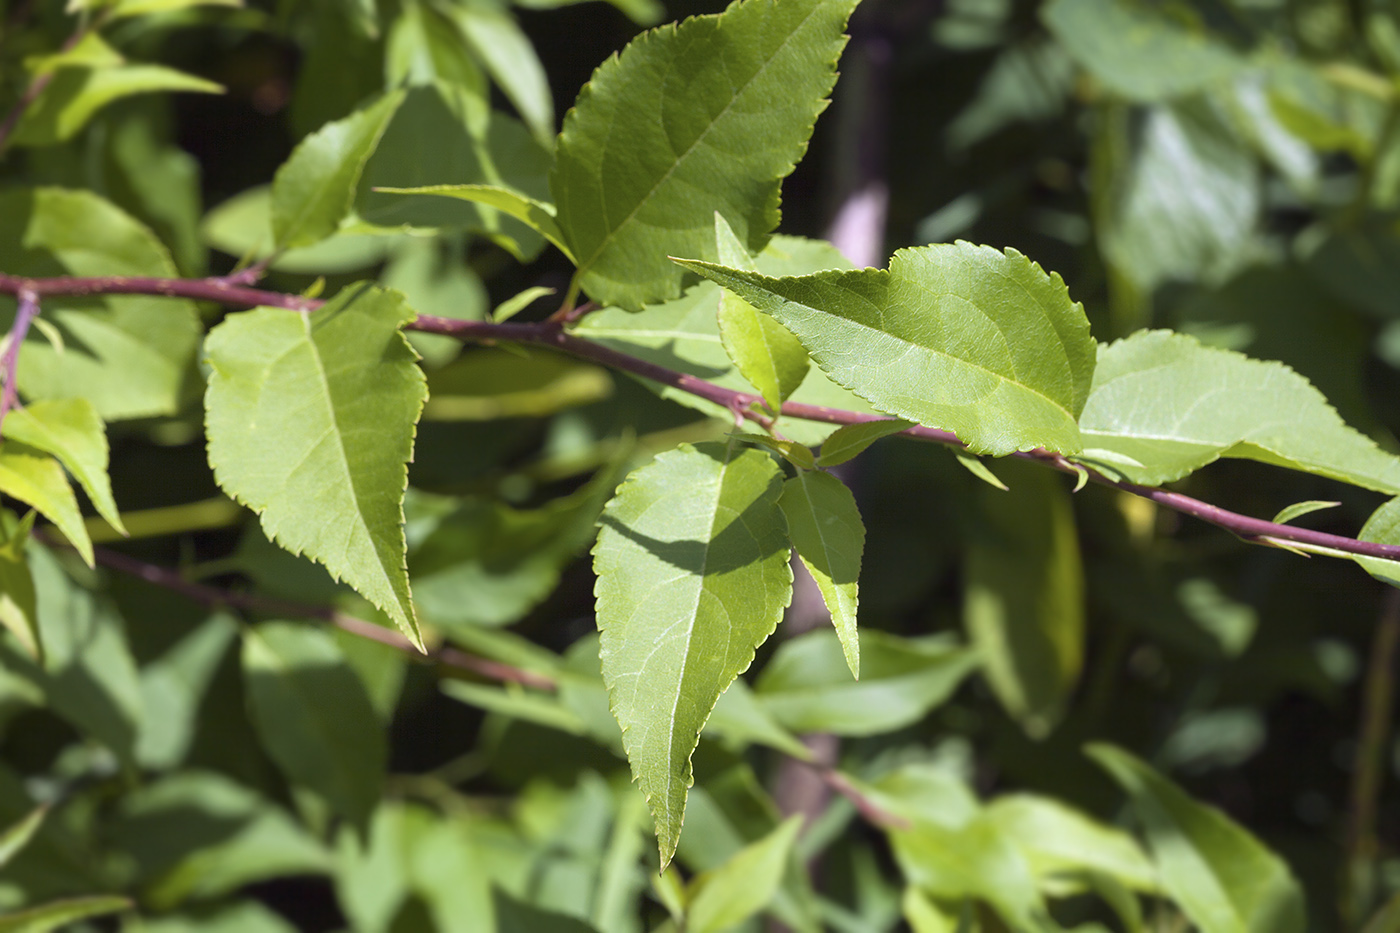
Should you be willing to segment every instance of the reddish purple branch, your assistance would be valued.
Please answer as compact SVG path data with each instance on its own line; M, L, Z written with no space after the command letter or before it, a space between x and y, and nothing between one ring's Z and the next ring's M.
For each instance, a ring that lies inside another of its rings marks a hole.
M33 320L40 312L38 296L32 290L22 289L17 293L18 305L16 315L9 333L9 342L3 355L0 359L0 378L3 378L3 390L0 390L0 426L16 404L17 396L18 359L21 346Z
M757 395L731 390L691 375L674 371L565 332L559 321L531 323L468 321L421 315L407 328L482 342L501 340L546 346L675 388L725 407L738 418L766 425L770 419L752 407L761 400ZM1249 540L1269 539L1328 548L1361 556L1400 560L1400 546L1375 543L1262 520L1230 511L1182 494L1112 479L1092 470L1070 464L1062 455L1039 449L1016 454L1070 474L1085 469L1091 481L1149 499L1168 509L1188 514ZM0 294L47 296L81 296L111 293L160 295L210 301L233 306L273 306L299 311L315 310L323 301L241 286L224 279L170 279L139 277L78 278L70 277L31 279L0 274ZM834 424L850 424L888 419L883 416L788 402L782 406L782 415ZM954 433L917 425L901 433L910 437L963 447Z

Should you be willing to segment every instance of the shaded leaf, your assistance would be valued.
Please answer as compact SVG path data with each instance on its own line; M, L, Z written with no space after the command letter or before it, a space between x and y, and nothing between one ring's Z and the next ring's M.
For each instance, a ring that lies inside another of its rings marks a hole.
M760 674L755 687L759 700L780 723L797 732L828 732L845 736L865 736L890 732L918 721L945 700L978 665L975 654L938 636L911 639L869 629L862 636L862 679L852 681L842 646L833 631L818 631L783 642Z
M973 456L955 451L955 457L958 463L979 479L992 487L1001 491L1008 491L1008 487L1001 481L981 459Z
M773 631L792 595L786 531L777 500L781 490L779 469L768 455L733 444L682 445L634 472L605 509L594 558L602 670L632 768L654 816L663 864L669 863L679 837L687 789L693 780L690 761L700 730L722 691L752 662L755 650Z
M720 696L704 727L704 736L711 738L717 738L738 744L758 743L771 747L800 760L808 760L812 754L792 733L781 725L742 678L736 678Z
M773 318L762 314L741 298L726 291L721 297L718 314L718 330L725 350L743 375L758 389L770 411L778 412L782 402L803 383L811 362L803 345ZM752 272L758 271L752 258L721 215L715 212L715 228L719 261L724 265Z
M471 49L540 142L548 146L555 133L553 100L546 74L531 43L508 11L483 5L454 4L444 10L457 27Z
M135 905L126 897L103 895L96 895L61 900L15 912L0 915L0 933L47 933L89 917L99 916L129 909Z
M822 471L801 471L785 482L779 504L786 518L790 539L803 563L816 582L826 605L852 675L858 679L860 675L860 655L857 625L858 585L865 538L865 530L854 496L837 477Z
M62 468L55 458L15 441L11 441L0 446L0 491L31 506L53 522L89 565L94 565L93 548L74 493Z
M38 806L17 823L0 832L0 868L10 862L30 841L43 823L48 813L48 806Z
M1164 890L1204 933L1299 933L1306 928L1303 893L1286 864L1249 833L1215 808L1198 803L1137 758L1112 746L1096 742L1085 750L1127 792L1132 810L1142 825Z
M0 515L7 536L0 548L0 625L14 634L31 658L42 663L44 654L37 615L37 598L33 578L26 554L26 548L37 513L30 511L24 518L16 521L8 511Z
M84 398L38 402L9 412L3 422L3 436L55 456L79 482L101 516L119 532L125 533L112 493L108 471L108 443L103 423L92 403Z
M374 190L382 194L417 195L433 195L482 204L499 210L528 225L558 248L573 262L573 257L565 243L557 224L553 205L534 199L508 188L491 185L463 184L459 185L433 185L411 188L378 187Z
M301 141L288 159L278 170L273 180L271 218L275 246L280 249L312 245L330 236L351 211L361 173L405 97L402 92L391 92L370 106L324 126Z
M877 440L897 433L913 426L913 423L898 418L845 425L834 432L823 442L817 462L820 467L834 466L847 462L862 453Z
M425 397L424 379L399 329L414 314L397 295L367 286L351 286L310 315L265 307L227 316L205 343L211 372L206 398L209 459L221 488L260 515L264 531L286 549L319 561L386 613L415 644L421 644L409 591L401 504L416 421Z
M1153 893L1158 887L1155 868L1134 839L1121 829L1100 823L1054 799L1028 794L1009 794L997 798L986 807L985 815L1022 849L1034 873L1045 882L1072 876L1075 872L1092 871L1107 875L1136 890Z
M1004 466L1012 478L1008 492L979 486L975 497L977 529L968 546L965 564L964 624L981 657L985 675L1001 703L1031 736L1045 736L1059 719L1082 668L1085 619L1083 571L1072 508L1061 480L1049 471L1008 461Z
M1270 521L1277 524L1284 524L1304 515L1339 506L1343 503L1337 501L1307 500L1292 504L1279 511Z
M598 68L565 118L550 179L560 227L578 263L577 281L593 300L636 311L645 303L679 296L682 271L669 263L667 254L716 259L713 214L720 212L753 252L762 247L779 219L780 182L799 160L835 77L834 65L845 42L842 30L854 4L849 0L807 0L785 3L735 1L723 14L697 17L644 34Z
M183 761L196 735L202 702L229 645L237 636L237 626L232 616L216 614L180 639L159 657L144 666L141 671L141 689L144 713L135 751L136 760L145 768L158 770L176 766Z
M1109 470L1132 481L1153 486L1176 480L1220 457L1246 458L1315 474L1382 492L1400 493L1400 459L1379 449L1372 440L1348 427L1317 389L1284 364L1254 360L1230 351L1202 346L1193 338L1165 331L1141 332L1102 348L1093 389L1080 423L1086 446L1083 458L1091 466L1103 450L1132 461L1114 461Z
M802 470L812 470L815 466L815 459L810 449L794 441L781 439L770 435L743 433L733 433L731 437L764 447L777 453L790 463Z
M246 629L243 641L243 669L252 720L266 750L290 780L320 795L333 809L358 825L365 826L378 799L387 759L386 740L363 685L347 665L332 636L309 625L273 622Z
M885 411L936 428L952 431L976 453L999 455L1037 447L1076 453L1081 445L1075 421L1087 397L1094 366L1092 342L1082 308L1071 300L1058 274L1047 274L1020 253L958 243L901 250L892 258L889 271L870 269L778 279L690 260L677 261L732 290L780 321L804 343L813 358L830 376Z

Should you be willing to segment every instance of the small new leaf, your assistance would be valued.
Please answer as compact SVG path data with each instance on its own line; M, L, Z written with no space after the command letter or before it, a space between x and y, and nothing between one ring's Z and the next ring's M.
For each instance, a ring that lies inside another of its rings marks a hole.
M862 453L877 440L900 432L914 426L913 422L897 419L886 419L846 425L837 430L822 444L817 464L825 468L845 463Z
M824 471L801 471L785 482L779 504L787 521L790 538L801 560L816 582L828 609L852 676L859 680L860 658L857 624L858 583L866 533L854 496L838 478Z

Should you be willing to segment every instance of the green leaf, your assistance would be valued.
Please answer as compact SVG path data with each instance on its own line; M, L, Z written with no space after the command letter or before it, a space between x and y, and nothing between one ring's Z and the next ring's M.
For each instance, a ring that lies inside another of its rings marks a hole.
M3 436L55 456L79 482L99 513L112 527L125 534L112 493L108 471L109 450L104 425L91 401L79 399L43 401L9 412L3 424Z
M718 329L724 348L739 370L759 391L771 412L778 412L782 402L802 384L810 365L810 359L801 343L774 319L762 314L738 296L725 292L721 298L718 314ZM715 229L719 261L724 265L750 272L758 271L752 258L722 216L715 212Z
M776 894L787 866L789 856L803 823L802 814L796 814L787 819L768 835L742 849L724 864L695 877L688 889L685 929L688 933L718 933L732 929L763 909Z
M15 441L11 441L0 446L0 492L26 503L52 521L91 567L94 562L93 548L74 493L62 468L55 458Z
M388 753L385 737L363 685L349 667L331 635L308 625L271 622L245 630L243 645L243 668L251 718L266 750L290 780L318 794L336 811L358 826L365 826L379 798Z
M815 468L815 459L809 448L794 441L779 439L770 435L745 433L733 433L731 437L767 448L777 453L790 463L802 470L811 470Z
M991 486L1001 491L1008 491L1008 487L1001 481L981 459L968 454L955 451L955 457L958 463L979 479Z
M43 316L62 331L65 345L62 352L45 340L28 339L21 349L18 383L21 395L29 400L87 398L104 419L111 420L175 414L198 378L193 365L202 330L194 303L180 299L127 295L100 296L43 299ZM179 274L166 249L151 231L107 201L89 192L43 188L8 190L0 194L0 251L10 275L138 276L173 277Z
M52 79L33 103L25 110L9 140L12 145L45 146L66 141L83 129L99 110L124 97L155 92L223 93L224 87L215 83L162 65L110 63L101 67L62 67L55 72Z
M404 4L389 30L384 53L386 86L423 85L442 80L467 89L481 101L483 111L488 105L489 92L485 77L470 55L466 43L454 24L428 5L416 1Z
M792 732L781 725L742 678L736 678L720 696L704 728L706 738L717 738L743 746L749 743L764 744L800 760L810 760L811 753Z
M1298 933L1305 929L1304 895L1285 862L1217 809L1197 802L1137 758L1112 746L1096 742L1085 750L1128 794L1131 808L1142 826L1164 890L1203 933Z
M975 501L976 531L969 542L965 564L964 624L982 657L983 669L999 701L1032 737L1047 735L1062 714L1082 668L1085 616L1083 571L1072 508L1060 477L1042 469L1009 461L1003 466L1012 475L1009 492L978 486Z
M1082 460L1092 465L1102 450L1138 462L1140 467L1117 460L1110 470L1134 482L1155 486L1181 478L1220 457L1245 458L1310 473L1390 494L1400 493L1400 459L1379 449L1373 441L1347 426L1318 390L1284 364L1253 360L1235 352L1203 346L1193 338L1165 331L1143 332L1101 348L1093 389L1079 424L1087 445Z
M498 323L507 321L540 299L555 294L557 289L540 286L535 286L523 290L510 298L500 303L491 313L491 321Z
M10 512L0 513L0 521L4 524L7 536L0 548L0 625L14 634L32 660L42 663L44 655L37 614L37 599L33 577L26 554L26 548L37 513L32 511L16 522Z
M1100 823L1054 799L1028 794L1010 794L999 797L985 808L985 816L1021 848L1034 874L1044 882L1070 878L1073 873L1091 871L1107 875L1135 890L1151 893L1158 891L1156 870L1136 841L1121 829Z
M454 22L470 48L542 144L549 145L555 133L553 101L547 77L532 44L508 12L480 5L451 4L444 11Z
M265 307L230 315L210 333L205 345L211 372L206 398L209 457L217 482L230 496L259 513L267 535L293 553L306 553L387 613L414 643L421 646L406 574L402 502L416 421L425 397L424 379L399 329L414 314L395 293L351 285L310 315Z
M1400 498L1388 500L1370 516L1358 535L1359 540L1377 543L1400 545ZM1356 562L1375 578L1396 587L1400 587L1400 562L1376 558L1355 557Z
M118 0L111 8L110 17L114 19L176 12L204 6L214 6L232 8L244 8L244 0Z
M270 269L291 273L322 274L353 272L381 263L394 252L396 238L377 231L369 234L340 231L311 246L279 252L275 251L271 217L272 199L271 185L260 185L248 189L232 197L210 210L201 221L200 235L207 244L240 260L270 261Z
M1087 397L1094 367L1093 344L1081 305L1071 301L1062 281L1014 250L1002 251L959 242L897 251L888 271L871 269L779 279L691 260L676 260L740 295L795 333L827 375L887 412L954 433L976 453L998 455L1040 447L1070 454L1081 447L1076 421Z
M1207 32L1202 24L1185 19L1195 13L1182 5L1167 7L1139 0L1053 0L1041 9L1041 20L1079 63L1111 91L1132 100L1153 101L1183 96L1216 84L1224 84L1245 67L1245 60L1223 41Z
M272 225L275 245L279 249L307 246L328 238L351 211L361 174L405 97L404 92L390 92L373 104L342 119L329 123L303 139L275 175L272 187Z
M662 366L688 373L736 391L751 392L753 387L738 371L722 345L716 316L722 290L709 281L687 290L683 297L632 313L613 306L587 315L575 330L577 334ZM756 260L759 271L774 276L803 274L823 269L850 268L849 262L827 242L776 235ZM865 400L833 383L817 367L811 367L802 386L790 398L794 402L865 413L873 410ZM808 445L817 444L837 429L833 424L784 417L781 432L790 439ZM644 383L664 397L732 423L732 411L688 393L651 383Z
M508 685L503 688L456 680L443 680L440 686L444 694L465 704L512 719L516 719L575 735L586 735L586 725L571 708L555 696L527 691L517 685Z
M558 248L573 262L574 258L565 243L557 224L553 205L535 199L508 188L494 185L465 184L461 185L433 185L411 188L377 187L375 191L382 194L431 195L452 198L485 205L496 209L528 225Z
M801 471L785 482L779 504L786 518L790 539L804 565L818 585L853 677L860 679L860 652L857 625L858 584L865 539L865 530L854 496L838 478L823 471Z
M822 445L817 464L825 468L845 463L862 453L878 440L912 427L914 423L900 419L889 419L856 423L843 426L830 435Z
M792 594L786 529L777 502L781 491L780 472L770 456L732 443L683 446L660 456L631 475L605 509L594 558L602 670L633 773L647 799L655 821L663 866L671 861L679 837L687 789L693 781L690 760L701 728L722 691L752 662L756 648L773 632Z
M783 642L760 674L756 684L757 697L781 724L796 732L828 732L844 736L868 736L894 731L921 720L929 711L947 699L968 675L978 668L976 654L941 637L905 638L876 630L868 630L862 634L862 679L852 681L842 646L833 631L818 631Z
M1279 511L1270 521L1277 524L1284 524L1304 515L1314 512L1340 506L1343 503L1336 501L1314 500L1307 500L1292 504Z
M578 265L577 281L593 300L635 311L648 302L678 297L683 272L669 263L667 254L715 259L714 212L722 213L753 252L761 248L779 219L780 183L800 158L835 77L834 65L844 45L843 28L854 4L851 0L796 0L780 3L747 0L733 3L723 14L697 17L644 34L598 68L564 120L550 182L559 222Z
M141 669L141 690L144 714L134 753L142 767L153 770L175 767L184 760L199 730L201 705L237 631L236 621L227 614L216 614L182 637L161 655Z
M134 905L130 899L118 896L95 895L61 900L11 913L0 915L0 933L48 933L86 918L132 909Z
M17 823L0 832L0 867L6 866L28 844L43 823L50 809L46 806L40 806L35 808L25 817Z

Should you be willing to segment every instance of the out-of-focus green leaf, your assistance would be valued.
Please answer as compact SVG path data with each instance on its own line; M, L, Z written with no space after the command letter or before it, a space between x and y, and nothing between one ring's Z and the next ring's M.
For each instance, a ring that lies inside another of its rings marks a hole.
M510 13L503 9L473 4L452 4L442 9L455 24L471 49L541 143L547 146L551 144L555 133L553 101L547 77L533 46Z
M977 658L971 651L938 637L911 639L869 629L862 636L862 680L852 681L841 644L833 631L818 631L782 643L755 683L758 698L780 723L797 732L829 732L846 736L866 736L892 731L916 722L950 695L968 674L977 669Z
M431 374L428 381L429 397L423 416L430 420L486 421L514 417L537 417L604 399L612 394L613 379L600 367L547 351L523 350L518 354L492 348L468 351L456 360Z
M243 670L252 718L265 748L290 780L320 795L336 811L358 825L365 825L378 800L388 754L385 737L362 683L349 668L330 634L305 624L267 623L246 630L243 641Z
M207 337L206 350L212 371L206 397L209 459L221 488L259 514L266 533L285 548L322 563L386 613L415 644L420 644L405 564L402 503L415 426L425 395L424 379L399 328L415 313L396 296L369 286L351 286L312 314L266 308L230 315Z
M37 599L34 582L26 554L26 548L37 513L31 511L18 521L7 511L0 514L6 536L0 547L0 625L7 629L16 637L31 659L42 663L44 655L37 615Z
M24 111L9 139L12 145L45 146L69 140L85 127L100 109L123 97L156 92L221 93L225 90L221 85L166 66L149 64L127 64L119 57L102 63L58 67L46 87Z
M412 188L380 187L375 189L379 194L416 195L433 195L482 204L499 210L528 225L558 248L573 262L573 256L564 242L562 232L558 229L553 205L537 200L505 187L480 184L461 184L457 185L432 185Z
M1094 387L1079 424L1087 445L1082 458L1092 465L1101 450L1119 456L1106 468L1135 482L1153 486L1176 480L1220 457L1248 458L1392 494L1400 493L1400 458L1380 450L1374 442L1347 426L1316 388L1283 364L1254 360L1230 351L1206 347L1189 337L1164 331L1143 332L1101 348Z
M687 788L693 781L690 760L703 723L723 690L752 662L755 649L772 633L792 595L786 529L777 502L781 489L779 469L768 455L732 443L681 447L660 456L631 475L605 509L594 558L602 669L632 768L654 816L663 864L669 863L680 834Z
M1202 23L1190 21L1191 9L1180 5L1168 8L1139 0L1053 0L1041 9L1041 19L1077 62L1113 92L1131 100L1154 101L1180 97L1228 80L1244 68L1245 60L1221 39L1209 33Z
M0 447L0 492L27 503L53 522L91 567L94 560L92 544L83 521L76 497L61 466L54 457L12 440Z
M1010 478L1009 492L979 486L975 499L976 531L972 535L965 564L964 624L980 654L987 678L1002 705L1032 736L1045 736L1060 718L1082 667L1085 620L1083 572L1073 512L1061 479L1050 472L1009 461L1003 465Z
M1121 165L1104 181L1104 205L1097 232L1102 251L1117 271L1146 292L1169 280L1220 282L1247 259L1261 208L1258 161L1208 101L1194 100L1149 108L1143 113Z
M144 715L134 754L143 767L156 770L174 767L183 761L198 729L201 702L229 645L237 635L236 623L227 615L214 615L196 629L183 637L162 655L142 668L141 681Z
M1192 800L1182 790L1135 757L1112 746L1096 742L1085 750L1127 792L1132 810L1142 826L1154 860L1162 888L1203 933L1299 933L1306 928L1303 893L1285 862L1218 810Z
M123 911L134 906L132 901L126 897L104 895L72 898L54 902L12 913L0 914L0 933L48 933L87 918Z
M952 431L975 452L998 455L1039 447L1073 454L1081 447L1076 421L1087 397L1094 367L1093 346L1082 307L1071 300L1058 275L1046 273L1020 253L958 243L901 250L892 258L889 271L871 269L779 279L690 260L681 263L739 294L759 309L774 316L801 340L819 366L837 381L885 411L933 427Z
M724 348L739 370L759 391L771 412L778 412L782 402L803 383L811 362L803 345L773 318L762 314L741 298L726 291L721 298L718 313L718 329ZM722 216L716 211L715 224L718 257L721 264L750 272L758 271L754 261Z
M718 933L731 929L764 908L776 893L797 835L802 826L803 817L799 814L789 818L767 836L741 850L723 865L697 876L687 890L686 930L695 933Z
M786 519L790 538L802 562L817 584L826 605L852 675L857 680L860 675L859 634L857 628L858 585L865 538L865 530L854 496L840 479L823 471L801 471L785 482L779 503Z
M0 868L9 863L30 841L43 823L48 813L48 807L40 806L31 811L24 819L0 832Z
M615 471L604 468L585 487L536 509L518 509L485 497L435 498L416 493L411 503L416 525L409 561L417 603L425 618L453 633L475 626L501 626L513 623L552 592L565 565L585 548L593 536L596 519L617 481Z
M1400 497L1388 501L1378 508L1369 518L1358 535L1359 540L1377 543L1400 545ZM1355 561L1374 577L1393 586L1400 587L1400 562L1376 558L1366 558L1356 557Z
M303 139L275 175L272 187L271 220L275 246L280 249L312 245L330 236L350 212L362 171L406 96L401 92L390 92L373 104L342 119L330 123Z
M3 436L52 455L57 458L78 481L101 516L118 531L125 533L111 489L108 473L108 445L104 426L93 405L85 398L40 402L9 412L3 423Z
M516 685L497 687L457 680L444 680L440 686L444 694L465 704L510 718L522 720L575 735L586 734L585 724L570 708L554 696L525 690Z
M683 271L670 264L667 255L715 259L714 212L721 213L752 252L761 248L778 221L780 182L798 161L835 78L835 65L845 41L842 30L854 4L849 0L816 0L779 4L734 2L724 14L690 18L680 25L644 34L598 68L565 119L550 180L559 223L578 265L577 281L593 300L635 311L648 302L678 297Z
M267 260L274 256L273 236L271 222L271 185L264 185L248 189L213 208L203 219L200 230L203 240L216 249L240 259ZM270 268L293 273L326 274L350 272L370 267L385 260L393 251L397 238L378 234L358 234L339 232L313 245L276 254Z
M742 678L736 678L720 696L704 727L704 736L744 744L755 742L769 746L801 760L807 760L811 753L792 733L781 725Z
M484 106L488 93L485 77L472 58L460 32L453 23L429 5L414 0L403 5L401 12L393 21L385 46L385 78L387 86L431 84L439 79L467 89L482 100Z
M111 6L110 15L113 19L176 12L204 6L213 6L233 8L242 8L245 0L119 0Z
M1053 882L1057 876L1072 877L1075 872L1093 871L1110 876L1132 889L1154 893L1158 888L1155 868L1133 838L1122 830L1100 823L1054 799L1026 794L1000 796L986 807L984 815L1023 851L1035 875L1044 881Z
M576 329L576 333L653 363L695 375L735 391L753 391L723 348L717 324L717 311L722 291L712 283L705 282L688 290L683 297L631 313L618 308L607 308L586 316ZM776 235L755 259L759 271L770 276L799 275L823 269L849 269L851 264L826 242ZM811 367L801 387L791 397L790 401L860 412L872 412L869 402L831 382L818 368ZM837 429L832 424L784 418L780 431L788 438L809 445L817 444ZM664 397L732 422L731 411L673 388L647 383Z
M26 340L20 354L18 383L21 395L30 400L86 398L106 420L175 414L197 378L193 364L202 330L192 301L125 294L84 298L46 298L43 303L43 318L57 326L65 339L62 351L41 338ZM0 255L6 256L6 273L22 276L175 276L179 274L162 243L147 229L107 201L89 192L43 188L8 190L0 194ZM14 307L11 298L0 299L0 308Z
M862 453L877 440L912 427L913 423L898 418L845 425L832 433L822 445L817 462L820 467L828 467L845 463Z
M167 910L188 900L218 898L250 883L290 875L324 875L331 869L330 854L280 808L221 774L186 769L126 794L109 824L111 844L132 858L144 904L155 910Z
M980 480L990 486L1000 491L1008 491L1009 489L991 470L982 459L959 451L954 451L955 457L958 463Z
M185 914L169 915L156 918L142 918L141 933L297 933L296 928L279 914L256 900L243 900L211 910L203 910Z

